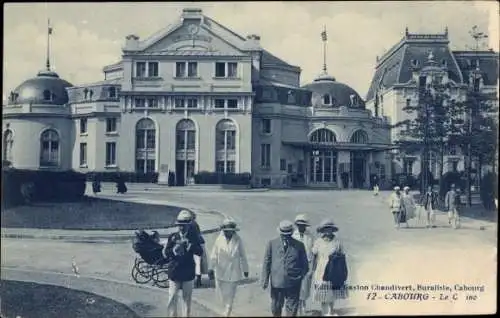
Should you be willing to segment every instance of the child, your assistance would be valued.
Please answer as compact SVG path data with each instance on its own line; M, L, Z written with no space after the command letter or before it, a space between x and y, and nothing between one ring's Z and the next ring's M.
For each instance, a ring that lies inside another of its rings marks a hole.
M379 192L379 188L378 184L375 184L373 188L373 192L374 196L378 196Z

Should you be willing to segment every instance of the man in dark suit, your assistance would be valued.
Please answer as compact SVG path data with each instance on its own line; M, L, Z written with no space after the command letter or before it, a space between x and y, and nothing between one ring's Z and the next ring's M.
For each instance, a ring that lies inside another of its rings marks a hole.
M292 222L285 220L280 223L279 228L280 237L270 241L267 245L262 268L262 288L267 289L270 280L271 284L271 310L274 317L281 317L283 307L285 304L286 316L297 316L301 284L302 280L309 270L308 260L305 248L302 242L292 238L294 228Z

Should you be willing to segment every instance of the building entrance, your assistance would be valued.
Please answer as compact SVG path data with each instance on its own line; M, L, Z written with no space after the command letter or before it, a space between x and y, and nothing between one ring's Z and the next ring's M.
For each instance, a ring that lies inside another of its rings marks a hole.
M352 188L364 188L366 176L366 153L358 151L352 151L351 154L351 172Z
M193 160L176 160L176 185L179 186L183 186L187 184L194 176L195 161Z
M337 183L337 152L328 150L313 150L310 155L309 183L317 184L326 183Z

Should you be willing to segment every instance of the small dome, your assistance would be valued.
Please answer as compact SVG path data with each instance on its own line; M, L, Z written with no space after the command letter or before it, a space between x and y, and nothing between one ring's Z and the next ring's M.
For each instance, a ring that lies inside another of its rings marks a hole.
M334 107L345 106L351 108L365 108L365 104L363 100L354 89L347 85L336 81L334 77L326 74L322 74L311 83L302 87L312 92L312 105L329 105Z
M27 80L17 87L9 96L9 104L23 104L27 103L52 105L56 105L60 106L66 104L68 101L68 95L66 89L68 87L72 87L72 84L60 78L57 73L45 70L38 73L37 77Z

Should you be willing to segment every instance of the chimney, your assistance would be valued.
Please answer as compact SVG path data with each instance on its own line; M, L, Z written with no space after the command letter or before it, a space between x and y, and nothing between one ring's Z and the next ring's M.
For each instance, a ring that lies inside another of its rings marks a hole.
M249 35L248 35L245 42L245 49L250 50L259 50L261 49L260 42L260 36L253 34Z
M133 51L138 49L139 47L139 37L133 34L126 36L126 38L124 50L127 51Z

